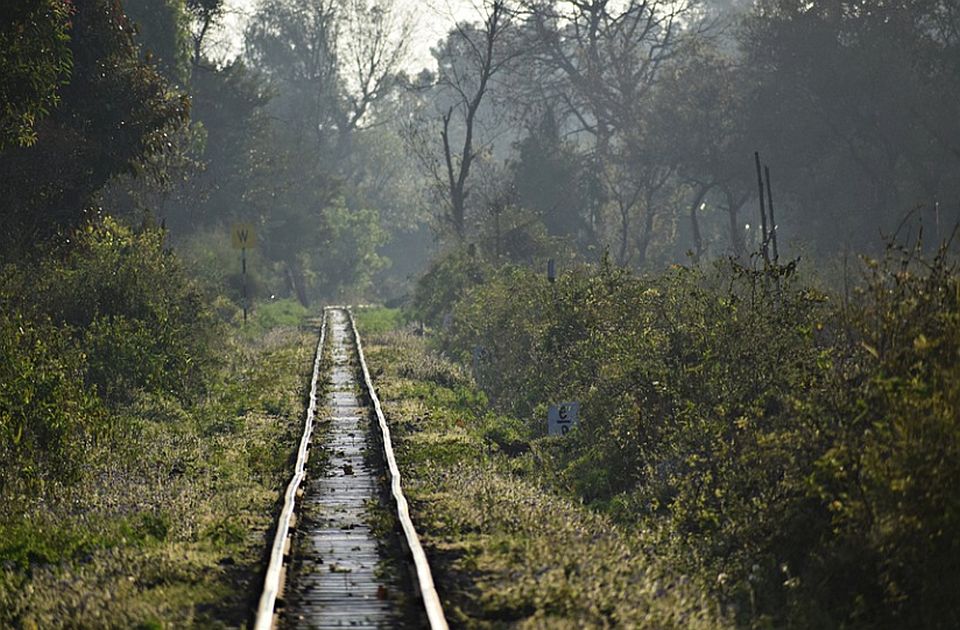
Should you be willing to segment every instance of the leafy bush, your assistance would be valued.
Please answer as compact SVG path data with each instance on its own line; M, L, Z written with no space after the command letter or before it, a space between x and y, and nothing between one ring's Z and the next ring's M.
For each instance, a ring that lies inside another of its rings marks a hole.
M607 264L566 273L553 286L526 269L505 267L465 289L458 273L428 277L423 290L430 296L445 295L435 284L451 278L446 299L458 294L451 328L440 337L443 350L475 365L476 377L499 409L529 419L532 432L543 435L545 405L570 399L582 402L581 427L563 440L543 440L544 460L567 490L624 521L660 534L659 548L683 571L697 573L748 622L767 621L813 626L850 624L955 625L959 614L950 594L956 590L960 551L952 534L960 525L960 428L958 424L960 333L960 279L944 253L931 263L893 247L887 261L872 262L854 307L799 282L792 266L761 273L726 261L709 270L676 268L657 276L638 276Z
M133 231L108 218L100 225L87 227L77 233L76 241L38 254L39 260L5 267L0 275L0 429L3 440L0 450L0 483L42 484L47 479L72 480L91 444L120 436L130 418L115 411L134 400L138 391L158 393L188 402L202 396L217 360L213 340L219 331L201 293L183 273L174 257L162 247L163 232L156 230Z
M358 327L364 331L364 334L381 334L399 328L404 319L403 312L397 308L389 308L377 307L375 308L365 308L359 309L354 312Z
M591 628L618 626L633 628L715 628L729 625L711 596L699 583L666 568L660 551L640 532L618 526L607 517L590 512L575 497L559 496L534 464L544 454L540 444L531 449L529 429L520 421L490 412L485 398L461 367L427 350L423 337L397 332L381 336L364 327L367 354L392 432L406 493L422 540L431 556L434 576L442 587L443 605L456 625L468 628L502 627Z
M955 534L960 529L960 273L943 248L932 261L921 258L919 251L890 246L883 260L867 260L867 278L845 316L852 333L857 360L846 365L848 393L847 412L830 429L834 441L816 463L813 487L830 511L833 535L819 554L821 563L863 573L873 593L851 592L856 602L850 614L872 622L886 620L870 608L869 593L882 600L898 625L913 627L955 627L960 624L960 609L954 596L960 586L960 545ZM826 589L843 587L834 580L826 582Z
M266 302L258 304L253 314L251 332L265 333L274 328L283 326L288 327L297 327L311 313L294 298Z
M95 397L90 395L83 386L84 360L82 353L72 346L68 337L52 326L34 323L0 308L0 463L0 489L53 477L63 479L74 474L88 434L102 423L104 415Z
M388 233L381 227L379 215L376 211L368 208L351 209L340 199L336 199L323 209L322 242L318 245L312 242L305 245L305 254L309 253L315 273L314 278L319 294L323 296L342 296L346 291L360 296L370 288L374 274L388 265L389 261L376 252L388 239ZM316 217L308 214L306 220L311 223L317 223Z
M9 145L28 146L36 141L38 124L58 102L58 92L73 64L68 46L69 38L67 33L71 11L71 4L52 0L29 0L16 3L6 3L0 10L0 50L4 51L0 59L0 94L4 94L4 106L0 111L0 150Z
M51 323L66 330L86 353L85 383L108 402L126 402L134 390L163 391L182 397L199 395L214 363L213 339L217 333L215 321L206 305L204 296L183 272L177 259L163 247L163 231L150 229L136 232L108 218L101 224L88 226L78 233L76 243L55 255L47 256L37 269L24 270L19 276L20 309L36 318L48 318Z
M245 281L247 296L254 304L278 291L285 284L273 264L264 258L260 249L247 250L247 271L245 280L242 273L240 250L233 249L230 240L230 226L218 225L208 229L197 230L188 237L176 243L176 251L186 271L206 286L214 287L242 309Z
M427 271L419 280L413 297L412 312L415 317L429 324L438 325L443 321L445 315L451 312L454 305L463 295L467 289L483 281L487 266L466 253L461 251L452 251L434 260Z

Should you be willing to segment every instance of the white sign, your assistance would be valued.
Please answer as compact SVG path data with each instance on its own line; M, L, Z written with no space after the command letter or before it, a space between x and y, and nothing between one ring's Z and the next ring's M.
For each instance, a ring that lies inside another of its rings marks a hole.
M579 413L579 402L568 402L555 405L551 405L548 410L548 435L565 435L569 432L571 428L578 425Z

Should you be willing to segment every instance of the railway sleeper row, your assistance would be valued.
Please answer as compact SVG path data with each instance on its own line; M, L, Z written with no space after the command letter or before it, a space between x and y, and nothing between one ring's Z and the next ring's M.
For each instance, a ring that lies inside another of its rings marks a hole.
M362 345L350 312L340 307L325 309L311 384L311 397L296 466L280 516L255 623L255 628L382 628L415 627L447 628L427 562L410 518L387 427L363 357ZM329 373L323 373L323 352L330 352ZM320 391L325 391L325 401L318 400ZM327 379L327 388L320 387L321 379ZM313 462L306 464L313 450Z

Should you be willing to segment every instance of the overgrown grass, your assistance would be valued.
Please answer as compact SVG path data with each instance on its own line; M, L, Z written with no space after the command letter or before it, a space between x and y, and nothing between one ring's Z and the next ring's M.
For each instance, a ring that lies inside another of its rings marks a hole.
M396 308L374 307L372 308L358 308L353 311L357 324L358 328L361 328L369 334L377 334L393 330L401 326L405 320L402 309Z
M655 558L643 534L622 529L605 516L591 512L570 497L562 495L543 473L542 457L550 438L536 438L525 424L490 412L488 402L463 369L428 352L422 339L398 331L375 336L360 322L367 355L392 428L407 495L412 501L415 521L425 543L449 620L458 627L592 627L709 628L727 625L714 603L695 582L668 570Z
M299 435L315 341L314 335L288 328L274 330L256 342L242 341L235 335L224 338L227 363L203 400L189 407L163 394L143 394L118 411L131 431L121 439L102 445L86 460L75 483L45 486L39 494L8 495L0 504L0 626L32 628L81 627L239 627L246 624L259 587L260 567L281 489L289 474L289 458Z
M606 264L565 273L552 286L528 268L504 267L456 282L460 297L439 307L449 292L439 288L423 317L442 311L453 314L437 337L443 352L474 368L493 409L524 419L528 436L543 436L545 405L571 399L582 402L580 428L562 440L530 441L546 485L645 537L669 569L695 577L744 626L850 627L954 627L960 624L960 607L953 595L960 586L960 547L951 533L960 530L960 350L960 278L956 258L943 248L932 260L920 248L890 244L883 259L867 260L845 295L817 290L795 273L795 265L757 270L728 260L704 269L675 267L660 274L640 275ZM419 383L405 390L430 405L447 403ZM450 444L457 431L435 437L436 444ZM470 443L454 453L461 458L479 446Z
M244 328L244 333L250 338L254 339L278 327L297 327L312 313L295 299L290 298L267 301L256 304L247 324Z

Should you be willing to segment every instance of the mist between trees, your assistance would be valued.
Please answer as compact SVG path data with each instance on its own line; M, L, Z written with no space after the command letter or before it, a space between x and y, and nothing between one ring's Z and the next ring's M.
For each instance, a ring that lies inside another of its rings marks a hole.
M0 428L0 488L6 498L78 479L88 452L128 438L130 406L152 396L188 415L222 385L223 336L254 335L276 318L292 320L320 302L371 299L410 303L415 316L438 329L452 312L480 328L447 330L447 351L465 354L498 334L482 316L488 306L522 331L514 316L541 317L551 304L569 307L571 324L558 314L557 331L579 330L580 293L613 303L596 319L635 333L623 348L646 348L642 316L671 310L713 322L706 350L723 353L748 343L730 305L747 303L768 347L805 363L773 392L753 392L754 377L716 376L718 392L742 386L743 418L789 424L788 408L809 419L821 448L791 463L789 514L816 519L816 533L833 544L806 576L825 576L833 566L863 569L862 558L892 557L869 593L844 591L822 617L836 623L957 620L947 583L916 573L911 554L939 558L956 574L956 544L942 537L956 523L955 494L923 493L908 519L896 500L921 474L955 488L956 409L956 272L947 242L960 215L960 4L952 0L480 0L433 46L434 66L412 75L409 53L416 20L438 19L433 8L394 0L260 0L246 19L238 57L222 57L228 8L222 0L19 0L0 4ZM641 502L669 512L670 492L688 492L690 514L671 512L673 527L727 527L754 519L754 505L725 520L699 486L615 488L615 481L656 478L651 462L673 465L656 440L614 443L636 409L584 384L599 373L575 369L576 382L612 408L609 430L581 434L578 453L593 460L563 460L567 472L582 466L610 487L571 489L599 507L636 517ZM725 451L698 452L697 430L672 427L675 447L712 480L731 474L719 491L782 487L774 469L768 485L721 464ZM915 425L883 425L882 409L933 418L942 452L910 433ZM884 254L891 267L879 266L859 294L845 286L856 253ZM257 232L245 279L230 240L231 226L242 221ZM707 540L697 569L733 575L713 542L740 541L738 531ZM498 382L498 402L520 415L533 413L532 393ZM830 345L818 336L821 299L843 309ZM740 411L709 410L710 397L701 402L721 444ZM561 294L547 294L537 270L550 258L559 261ZM681 361L688 324L658 321L680 342L662 355L666 363ZM735 563L738 601L754 598L752 564ZM649 402L668 400L640 370L626 381ZM246 291L264 317L240 334L239 310ZM791 433L749 433L764 446L790 454ZM823 270L822 291L787 284L813 269ZM865 522L875 535L857 555L845 555ZM767 586L779 580L776 552L762 556ZM765 605L804 602L773 586ZM751 365L778 374L770 358L745 354ZM793 389L810 385L824 400L795 399ZM527 311L511 300L519 290L537 298ZM867 488L850 470L852 461L872 476ZM779 618L817 626L818 617L789 614ZM918 324L903 329L899 321L916 310ZM714 276L730 290L703 289ZM865 311L847 301L870 294ZM539 383L524 363L515 373ZM866 448L871 459L865 463L850 453ZM884 235L912 244L899 250ZM860 372L837 371L849 360Z
M164 225L172 242L207 275L239 300L239 271L226 235L234 221L254 223L261 244L250 267L258 297L293 296L305 304L322 296L402 295L433 253L472 246L485 259L539 264L550 255L595 262L607 251L620 267L648 268L748 253L762 242L753 152L770 167L779 241L786 257L875 250L911 209L931 244L946 235L960 213L960 59L957 3L923 0L891 2L707 1L481 1L432 48L437 66L409 76L409 52L414 23L443 14L394 0L262 0L245 22L242 51L235 60L217 57L226 9L221 0L126 0L122 10L91 0L68 3L33 0L6 8L3 135L4 259L17 260L33 243L69 236L70 230L106 214Z

